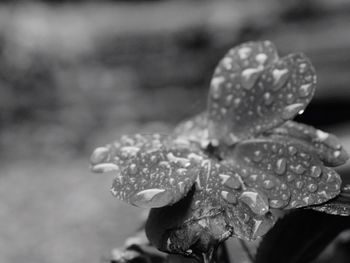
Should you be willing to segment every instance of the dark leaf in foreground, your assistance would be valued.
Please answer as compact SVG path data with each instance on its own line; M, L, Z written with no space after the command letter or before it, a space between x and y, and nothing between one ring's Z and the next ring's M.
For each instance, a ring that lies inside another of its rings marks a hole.
M287 263L306 263L316 258L319 254L339 233L345 229L350 228L350 220L348 217L336 216L323 213L311 210L297 210L287 215L276 223L275 227L269 232L265 236L257 252L256 259L256 263L278 263L282 262Z

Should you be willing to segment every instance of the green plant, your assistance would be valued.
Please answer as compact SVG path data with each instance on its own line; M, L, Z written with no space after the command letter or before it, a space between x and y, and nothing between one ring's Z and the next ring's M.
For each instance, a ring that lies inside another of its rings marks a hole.
M91 157L92 172L114 172L116 176L111 189L114 196L135 206L151 208L145 229L150 242L160 250L168 253L184 255L205 262L211 261L219 245L231 236L250 241L265 235L275 224L280 215L296 209L309 209L323 212L308 212L319 214L325 213L345 216L350 215L350 208L347 201L347 188L341 195L341 177L330 167L344 164L349 157L335 136L309 126L291 121L298 114L302 113L314 95L316 84L316 74L311 62L302 54L291 54L280 59L274 46L270 41L245 43L230 50L217 66L210 87L207 111L179 125L171 135L128 135L111 144L95 149Z

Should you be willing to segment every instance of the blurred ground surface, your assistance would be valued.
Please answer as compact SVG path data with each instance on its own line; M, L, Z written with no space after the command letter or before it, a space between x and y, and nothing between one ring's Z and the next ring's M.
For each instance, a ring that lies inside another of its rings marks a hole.
M242 1L162 1L138 4L84 3L51 6L24 2L0 7L0 244L0 262L37 262L97 262L113 248L122 244L123 240L138 227L142 212L113 199L108 191L112 178L108 176L100 177L89 173L87 161L90 152L97 145L107 143L124 133L145 132L169 132L178 121L204 109L209 82L214 66L230 46L247 40L272 39L283 53L303 50L313 61L319 74L319 85L316 97L300 120L323 128L340 136L346 148L350 151L350 95L348 71L350 67L350 3L344 0L330 1L317 0L313 1L251 0ZM339 169L344 175L349 174L349 166ZM293 6L297 2L305 4Z

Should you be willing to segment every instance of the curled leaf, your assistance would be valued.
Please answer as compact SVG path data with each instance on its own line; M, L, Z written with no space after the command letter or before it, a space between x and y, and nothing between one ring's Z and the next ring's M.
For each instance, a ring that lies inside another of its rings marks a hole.
M270 136L280 136L291 137L300 140L305 144L309 145L312 150L316 151L319 157L324 163L327 166L338 166L344 164L349 158L348 154L342 146L339 140L335 135L324 132L320 130L307 125L291 121L288 121L281 126L273 129L266 133Z

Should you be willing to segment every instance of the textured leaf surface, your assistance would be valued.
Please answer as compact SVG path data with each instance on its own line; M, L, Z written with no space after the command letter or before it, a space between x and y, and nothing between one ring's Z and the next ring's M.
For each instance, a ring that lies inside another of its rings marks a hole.
M242 140L252 137L281 124L287 120L294 118L297 114L303 111L310 101L315 91L316 79L315 71L310 61L302 54L292 54L278 60L274 48L270 42L258 42L253 45L244 45L231 50L220 63L212 79L208 105L209 117L209 134L214 145L220 142L230 145ZM239 53L245 50L245 59L241 62ZM260 60L261 55L266 58L265 63Z
M287 263L309 263L318 256L320 252L324 250L327 245L343 230L350 228L350 220L345 217L335 216L310 210L298 210L287 215L278 221L273 229L266 234L258 249L256 256L256 263L278 263L282 262Z
M323 166L317 155L309 151L309 149L296 141L280 138L279 140L263 139L248 140L238 144L226 154L225 158L227 162L240 171L239 173L245 184L249 186L260 190L266 194L269 198L270 207L288 209L301 207L325 202L339 194L340 190L341 180L338 174L333 170Z
M188 120L182 122L178 125L177 126L174 131L173 136L180 139L185 138L185 139L190 141L199 143L200 144L202 148L206 148L209 144L208 129L207 124L208 126L207 113L205 112L199 114Z
M306 143L309 144L312 149L316 151L320 158L326 166L338 166L344 164L349 158L348 154L342 146L339 140L335 135L327 133L313 127L303 124L292 121L288 121L281 126L273 129L267 132L270 136L287 136L301 140Z
M194 150L191 143L184 141L168 141L168 137L157 135L141 136L143 135L137 135L133 136L125 136L119 141L105 147L100 147L95 150L91 157L92 171L103 172L115 171L117 175L113 183L111 190L114 196L133 205L141 207L160 207L174 203L181 199L189 190L193 184L198 172L199 163L205 157L193 153Z

